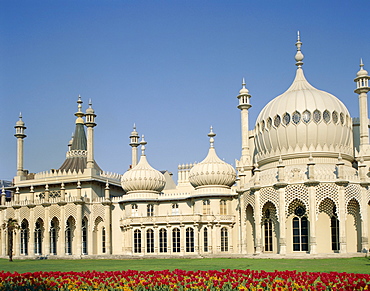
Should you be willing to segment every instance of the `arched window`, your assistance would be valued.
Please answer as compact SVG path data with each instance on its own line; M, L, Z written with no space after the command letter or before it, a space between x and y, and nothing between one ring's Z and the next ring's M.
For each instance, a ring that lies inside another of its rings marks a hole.
M180 252L180 229L176 228L174 228L172 232L172 236L173 250L171 251L176 252Z
M175 204L172 204L172 215L179 215L179 207L177 203L173 203Z
M208 231L207 227L205 227L203 233L203 237L204 241L203 244L204 242L203 249L204 247L204 252L208 252Z
M148 229L146 233L147 247L147 253L154 253L154 231L152 229Z
M228 231L226 227L222 227L224 228L221 228L221 252L227 252L228 250Z
M55 255L57 254L57 222L53 219L50 224L50 254Z
M303 216L304 214L305 216L305 211L304 207L300 206L299 206L294 210L296 217L293 218L293 251L308 251L308 222L307 217Z
M102 227L102 253L106 253L106 231L105 227Z
M134 253L141 253L141 230L137 229L134 232Z
M220 215L227 215L227 201L225 200L221 200L220 203Z
M42 253L42 225L40 220L37 220L35 226L34 247L35 255L41 255Z
M130 214L134 217L137 217L138 215L138 205L136 204L132 204L132 214Z
M152 204L148 204L147 207L147 216L153 216L154 214L154 205Z
M273 250L272 243L272 223L270 211L271 210L267 209L264 214L264 225L263 223L264 229L264 251L269 252L270 252Z
M210 200L208 199L204 200L203 201L203 215L209 215L210 213Z
M193 228L189 227L187 228L186 229L186 252L194 252L194 232Z
M167 230L163 228L161 228L159 232L159 249L160 253L168 252L167 251Z
M23 220L21 224L21 242L20 251L21 255L28 255L28 243L29 237L28 222L25 220Z
M338 219L334 214L331 218L331 231L332 249L334 251L338 251L340 250L339 235L339 221Z
M67 255L71 255L72 253L72 220L70 219L68 219L66 223L65 236L65 252Z
M82 221L82 253L83 255L87 255L88 251L87 244L88 239L87 236L87 220L85 217Z

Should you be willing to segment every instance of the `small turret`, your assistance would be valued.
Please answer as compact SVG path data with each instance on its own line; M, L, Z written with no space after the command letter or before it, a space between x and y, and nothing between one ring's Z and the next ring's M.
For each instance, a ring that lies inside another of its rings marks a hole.
M86 120L85 124L87 128L87 168L94 168L94 127L96 126L95 119L96 115L92 107L92 103L90 98L89 103L89 108L87 109L85 114Z
M136 126L134 123L133 130L129 138L130 138L130 144L129 144L132 148L132 164L131 166L132 168L136 166L137 164L137 149L140 144L139 141L139 135L137 131L136 130Z
M19 119L18 121L17 121L15 126L16 132L14 135L17 139L17 176L24 176L23 162L24 158L24 152L23 139L26 137L25 130L26 129L25 124L22 119L22 115L20 112Z

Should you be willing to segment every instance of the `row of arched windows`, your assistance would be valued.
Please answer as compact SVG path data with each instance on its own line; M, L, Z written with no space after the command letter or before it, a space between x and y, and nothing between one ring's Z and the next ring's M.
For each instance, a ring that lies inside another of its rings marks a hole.
M158 249L160 253L167 253L170 249L174 253L181 253L181 234L180 229L176 227L172 229L172 234L171 243L169 240L168 230L164 228L159 229ZM144 248L146 253L155 253L155 248L154 229L147 229L145 232L139 229L135 229L133 237L133 253L140 253L144 252ZM190 253L195 251L195 235L193 227L189 227L185 229L185 252ZM227 227L221 227L221 239L220 244L221 248L221 252L227 252L229 249L229 235ZM203 231L203 251L208 253L209 249L209 239L208 228L204 226ZM169 245L167 244L172 243Z
M48 250L51 255L57 255L58 246L59 238L59 221L55 218L50 222L49 237L49 250ZM38 219L35 224L34 233L34 251L35 255L42 255L43 253L44 230L44 224L42 220ZM75 228L75 222L73 218L69 218L66 222L65 229L65 251L64 249L66 255L73 255L73 241ZM20 231L20 255L28 255L29 251L29 243L30 231L32 231L29 227L28 220L23 220L21 224ZM86 218L82 220L81 235L82 233L81 242L82 254L87 255L88 253L88 222ZM102 227L101 232L101 248L102 253L106 253L106 232L105 227Z
M286 126L290 124L297 125L301 122L305 124L309 124L312 121L318 124L323 121L324 123L329 124L329 123L338 124L349 126L351 124L349 116L343 113L339 113L336 111L330 112L326 109L322 114L321 111L316 109L312 112L308 110L306 110L301 113L297 111L293 112L292 115L287 112L281 116L278 114L273 118L269 117L266 121L264 120L257 125L257 131L261 132L266 130L270 130L272 127L277 128L281 125Z

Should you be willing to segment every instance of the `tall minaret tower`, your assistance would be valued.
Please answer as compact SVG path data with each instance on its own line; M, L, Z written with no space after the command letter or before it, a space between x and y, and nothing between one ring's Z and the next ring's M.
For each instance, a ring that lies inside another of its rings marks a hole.
M241 185L243 185L248 181L251 176L251 171L253 168L252 163L249 146L249 116L248 111L252 106L250 103L251 94L250 96L249 91L245 86L245 82L244 77L242 83L242 88L239 92L239 95L236 97L239 99L239 103L237 107L241 110L241 143L242 148L240 161L236 161L237 171L238 169Z
M137 159L138 153L137 155L138 150L139 149L137 149L140 144L139 141L139 135L137 131L136 130L136 126L134 123L133 130L130 136L130 144L129 144L132 148L132 164L131 166L132 168L136 166L138 157Z
M17 121L15 126L16 132L14 136L17 138L17 176L21 176L20 177L24 176L23 162L24 158L24 148L23 143L24 145L23 139L27 136L24 132L26 128L24 122L23 122L21 113L20 112L19 119L18 121Z
M86 119L85 124L87 128L87 168L90 169L94 168L94 127L96 126L95 119L96 115L92 107L92 103L90 98L89 103L89 107L86 111L85 115Z
M360 65L360 69L357 73L357 77L353 80L356 82L356 89L353 91L359 95L359 99L360 131L360 135L359 156L363 157L364 161L370 161L370 157L369 134L369 122L368 113L367 94L370 90L369 83L370 78L367 71L363 68L364 66L361 58Z

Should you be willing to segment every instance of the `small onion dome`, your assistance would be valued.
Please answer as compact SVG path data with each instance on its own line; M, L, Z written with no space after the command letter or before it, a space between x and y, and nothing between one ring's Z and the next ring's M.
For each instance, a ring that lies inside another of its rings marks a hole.
M21 114L20 113L19 119L16 123L16 127L24 127L25 125L25 123L23 122Z
M212 138L216 135L212 131L212 126L211 131L208 135L210 137L210 141L211 145L207 157L203 161L197 164L190 170L189 177L190 182L193 187L198 188L208 186L218 186L230 188L234 184L236 180L236 172L234 168L230 165L220 159L217 155L215 149L213 145L214 139Z
M86 110L86 114L94 114L95 112L93 108L92 107L92 102L90 98L89 100L89 106Z
M160 172L151 167L148 162L145 155L145 142L143 137L140 143L142 146L142 154L139 163L132 169L128 171L122 176L121 181L122 188L128 193L133 192L154 192L159 193L164 189L165 185L165 179L164 175Z
M240 91L239 90L239 95L248 95L249 93L249 91L246 87L245 79L243 77L242 86L242 87Z

